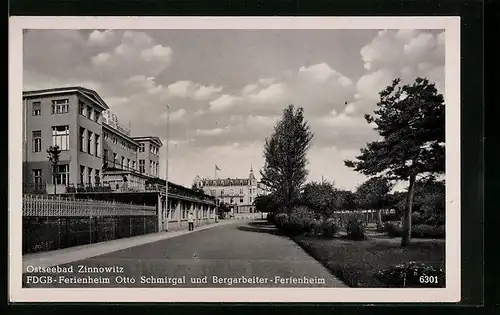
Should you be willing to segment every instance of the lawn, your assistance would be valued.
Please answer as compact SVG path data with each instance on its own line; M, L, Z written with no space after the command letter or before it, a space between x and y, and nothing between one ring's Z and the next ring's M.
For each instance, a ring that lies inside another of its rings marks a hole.
M444 269L445 257L445 240L413 239L411 244L403 248L400 247L400 238L373 238L361 241L353 241L340 238L330 239L323 239L315 237L303 236L299 236L293 238L301 247L313 257L320 262L336 276L351 287L388 287L376 278L376 273L380 270L395 265L405 263L412 261L429 264Z

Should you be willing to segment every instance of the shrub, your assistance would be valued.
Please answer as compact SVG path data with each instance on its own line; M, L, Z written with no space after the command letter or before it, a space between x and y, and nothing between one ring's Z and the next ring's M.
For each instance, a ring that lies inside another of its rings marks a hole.
M349 239L356 240L364 239L365 237L365 228L364 223L362 220L355 218L351 218L347 223L346 228L347 232L347 236Z
M400 216L396 213L392 214L383 214L382 216L382 220L383 222L392 221L398 221L400 218Z
M288 220L288 215L285 213L279 213L275 215L274 220L275 225L279 228L282 228L287 224Z
M413 212L412 215L412 225L418 225L423 224L426 222L427 218L428 217L423 214L418 212Z
M396 265L380 271L376 275L376 277L385 284L391 287L445 287L445 272L440 268L422 263L418 264L414 262L404 264Z
M426 224L420 224L412 227L412 237L419 238L443 238L445 233L444 234L445 231L444 226L434 226Z
M269 212L271 213L268 213L266 217L267 221L271 223L275 223L275 213L273 212Z
M387 232L388 236L391 237L401 237L403 233L403 228L395 224L388 222L387 221L384 225L385 232Z
M288 218L285 228L286 232L292 235L297 235L305 233L309 233L313 228L315 220L315 216L314 212L306 207L300 206L293 209Z
M336 220L332 218L328 218L328 219L322 222L321 227L321 232L322 236L327 237L332 237L336 235L339 230L339 226L337 225Z
M320 235L322 232L322 224L323 224L321 220L319 219L314 219L312 223L311 234L316 235Z
M440 237L445 238L446 234L445 227L445 225L441 225L437 227L437 235Z

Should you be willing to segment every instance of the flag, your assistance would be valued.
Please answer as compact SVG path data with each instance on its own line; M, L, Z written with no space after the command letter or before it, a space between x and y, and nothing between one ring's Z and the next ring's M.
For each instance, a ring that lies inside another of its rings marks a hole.
M215 166L215 170L220 171L221 170L216 164Z

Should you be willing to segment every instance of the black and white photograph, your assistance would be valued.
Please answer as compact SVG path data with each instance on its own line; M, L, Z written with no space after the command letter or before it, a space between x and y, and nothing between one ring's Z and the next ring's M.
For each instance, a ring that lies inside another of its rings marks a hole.
M378 19L319 18L110 18L19 17L11 19L9 72L10 201L9 215L11 298L21 301L257 302L261 301L348 302L448 302L460 300L460 100L459 23L453 17Z

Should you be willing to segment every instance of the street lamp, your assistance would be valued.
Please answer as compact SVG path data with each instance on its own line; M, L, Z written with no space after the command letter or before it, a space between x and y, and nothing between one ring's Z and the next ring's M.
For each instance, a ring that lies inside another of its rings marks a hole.
M168 201L168 183L169 163L169 136L170 130L169 132L170 126L170 108L168 104L166 104L167 122L167 127L166 148L166 173L165 198L165 212L164 216L167 216L165 222L166 220L166 229L168 232L169 220L168 213L169 208Z

